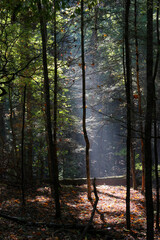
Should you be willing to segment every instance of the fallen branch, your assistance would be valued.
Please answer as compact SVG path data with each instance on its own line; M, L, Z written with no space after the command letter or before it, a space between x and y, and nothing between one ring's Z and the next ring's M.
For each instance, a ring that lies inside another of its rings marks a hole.
M11 216L4 213L0 213L0 217L4 218L11 221L15 222L21 225L32 226L38 227L45 226L49 228L55 228L60 229L58 228L71 229L75 229L82 230L84 229L86 225L82 224L59 224L51 222L50 223L42 222L33 222L32 220L32 222L24 218ZM90 230L94 230L94 227L92 226L89 227Z
M94 204L90 219L87 225L84 229L81 235L79 240L83 240L88 230L92 223L93 219L96 209L99 199L96 188L96 183L95 185L96 179L94 178L93 182L94 194L96 199Z

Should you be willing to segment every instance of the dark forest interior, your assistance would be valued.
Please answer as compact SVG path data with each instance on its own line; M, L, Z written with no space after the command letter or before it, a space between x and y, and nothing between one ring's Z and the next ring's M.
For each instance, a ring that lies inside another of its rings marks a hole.
M159 192L160 168L160 66L159 61L160 49L159 0L117 0L113 1L85 0L35 0L31 1L23 0L1 1L0 6L0 239L9 239L18 240L22 239L75 240L139 239L156 240L160 239Z

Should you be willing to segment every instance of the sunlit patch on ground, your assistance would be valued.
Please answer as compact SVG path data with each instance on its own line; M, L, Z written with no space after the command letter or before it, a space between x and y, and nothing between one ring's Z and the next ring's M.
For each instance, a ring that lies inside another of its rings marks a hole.
M21 198L20 191L9 188L3 189L1 193L0 205L1 211L9 214L14 217L22 217L28 219L28 221L49 223L54 222L62 224L87 224L90 218L93 208L94 201L95 197L93 192L92 194L93 200L92 204L88 201L86 192L87 190L86 185L74 187L68 186L62 187L60 198L62 210L62 218L58 221L54 219L55 211L54 201L51 198L50 189L48 186L35 189L26 192L26 206L25 211L22 211ZM112 232L113 230L117 233L127 237L126 239L145 239L146 223L145 217L144 198L140 191L131 189L131 216L132 236L137 236L134 238L129 237L131 232L127 231L125 223L126 215L125 213L126 209L126 188L122 186L110 186L102 185L97 187L97 191L99 199L93 222L96 228L103 229L101 228L107 229ZM53 236L53 230L49 229L45 227L37 229L33 228L28 229L9 221L9 224L6 230L2 227L4 239L46 239ZM1 218L0 218L1 226L7 221ZM21 238L22 234L24 236L33 236L30 238ZM9 234L10 234L10 238L4 238ZM42 235L44 238L37 238ZM100 240L105 238L96 238Z

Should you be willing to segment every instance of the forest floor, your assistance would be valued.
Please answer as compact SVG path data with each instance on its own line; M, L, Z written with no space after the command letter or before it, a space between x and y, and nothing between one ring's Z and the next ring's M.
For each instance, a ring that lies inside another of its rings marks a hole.
M62 216L59 220L55 219L55 210L54 203L50 196L50 188L46 186L29 189L26 193L26 207L22 209L21 200L21 191L16 188L1 184L0 187L0 240L12 239L15 240L29 240L80 240L82 232L89 221L93 210L94 198L95 200L94 192L92 193L93 201L93 205L88 201L86 192L87 190L86 185L80 186L62 186L60 199ZM112 186L102 185L97 187L97 191L99 199L97 206L97 210L95 213L92 224L89 228L84 240L110 240L119 239L134 240L146 239L146 226L144 197L139 190L135 190L131 189L131 232L126 229L125 203L126 189L124 186ZM160 239L159 233L155 231L155 239L158 240Z

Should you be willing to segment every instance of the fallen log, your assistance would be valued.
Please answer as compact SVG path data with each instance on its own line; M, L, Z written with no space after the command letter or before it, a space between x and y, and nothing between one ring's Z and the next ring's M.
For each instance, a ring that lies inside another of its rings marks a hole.
M24 218L12 216L5 213L4 215L4 213L0 213L0 217L4 218L11 221L15 222L21 225L32 226L38 227L45 226L49 228L55 228L59 229L57 228L70 229L75 229L82 230L87 226L84 224L61 224L50 222L51 223L41 222L33 222L32 220L32 222ZM90 231L92 228L92 230L96 229L92 226L90 226Z
M118 186L122 186L120 185L125 186L126 184L126 176L111 176L113 177L100 178L96 178L96 185L103 185ZM82 185L86 184L86 178L68 178L60 180L60 184L65 185L71 185L75 186L78 185ZM93 180L92 177L91 180Z

